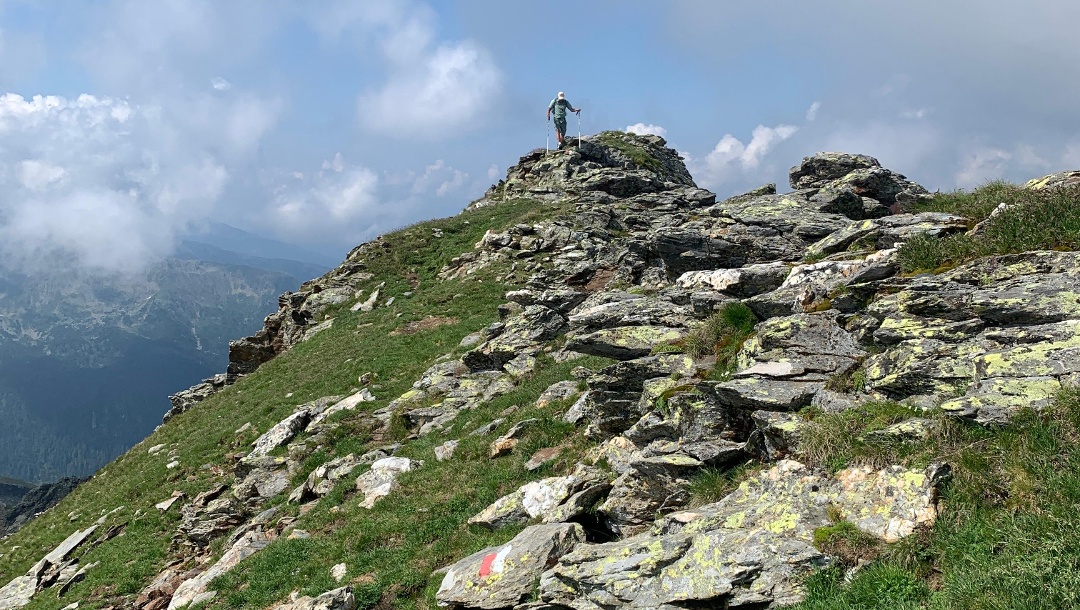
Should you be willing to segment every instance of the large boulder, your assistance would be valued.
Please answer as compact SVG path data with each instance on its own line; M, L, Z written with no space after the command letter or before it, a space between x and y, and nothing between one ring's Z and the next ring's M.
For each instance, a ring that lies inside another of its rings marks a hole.
M794 189L819 188L829 183L844 177L855 170L881 168L880 162L875 158L865 155L836 152L821 152L803 159L799 165L792 168L789 173L790 186Z

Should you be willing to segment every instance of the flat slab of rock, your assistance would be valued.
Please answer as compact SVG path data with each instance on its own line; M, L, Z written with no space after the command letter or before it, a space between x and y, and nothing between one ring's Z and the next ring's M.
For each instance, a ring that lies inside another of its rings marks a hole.
M654 326L627 326L599 330L591 333L575 336L568 340L565 349L570 351L620 360L628 360L648 356L656 346L675 342L685 337L689 329Z
M208 586L212 580L232 570L241 561L263 549L271 543L270 535L258 530L247 533L223 554L221 558L210 568L198 575L181 583L173 594L168 606L168 610L174 610L191 604L208 592Z
M817 382L778 380L763 378L738 378L715 384L712 389L722 403L741 409L775 411L790 411L809 406L814 396L825 387L825 382Z
M777 262L750 265L736 269L724 269L701 271L693 271L685 273L676 280L676 285L686 289L697 290L707 288L734 297L745 298L773 290L781 286L789 275L790 267L788 263Z
M512 608L525 601L535 593L535 584L545 570L579 543L585 540L585 533L581 525L561 523L531 526L527 528L506 544L485 549L456 563L448 569L435 598L442 607L493 610Z
M545 522L551 522L546 518L575 493L604 480L602 473L587 467L580 467L574 474L560 477L551 477L527 483L514 492L502 497L469 520L469 524L495 529L510 525L522 523L534 518L544 518Z
M308 425L310 418L310 414L307 409L301 409L275 425L253 443L253 448L247 457L252 458L268 455L273 450L287 443Z

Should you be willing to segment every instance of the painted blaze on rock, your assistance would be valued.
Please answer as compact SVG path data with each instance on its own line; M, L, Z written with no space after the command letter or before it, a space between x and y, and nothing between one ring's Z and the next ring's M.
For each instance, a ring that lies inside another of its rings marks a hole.
M484 610L511 608L521 603L534 593L535 584L542 574L577 544L585 540L584 528L576 524L560 523L528 527L509 542L501 546L485 549L456 563L448 569L436 596L439 606L455 608L476 608Z

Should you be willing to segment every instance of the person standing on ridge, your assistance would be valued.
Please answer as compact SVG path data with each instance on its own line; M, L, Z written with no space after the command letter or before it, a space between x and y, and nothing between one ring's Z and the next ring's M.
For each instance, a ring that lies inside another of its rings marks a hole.
M547 110L547 117L550 122L553 112L554 114L554 121L559 148L563 146L567 127L566 114L567 110L580 114L581 110L580 108L575 109L565 97L564 92L559 92L556 98L552 100Z

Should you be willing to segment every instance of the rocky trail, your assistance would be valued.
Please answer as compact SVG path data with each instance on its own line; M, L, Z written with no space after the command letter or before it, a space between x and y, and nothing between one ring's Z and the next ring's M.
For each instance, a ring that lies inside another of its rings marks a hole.
M437 571L437 604L450 608L536 610L774 608L801 601L808 574L837 560L815 545L815 531L842 521L887 544L932 527L940 511L938 490L951 474L946 459L921 466L855 464L832 472L809 464L799 450L808 412L838 413L872 401L896 401L911 415L880 433L896 444L936 433L934 413L987 426L1006 425L1022 407L1040 407L1080 376L1080 253L1040 251L980 258L938 273L901 274L897 252L914 236L944 237L973 230L970 219L948 214L904 212L931 194L924 188L867 156L827 152L806 158L790 172L791 193L778 194L774 184L724 201L696 186L677 154L659 137L607 132L572 142L568 154L529 153L470 210L518 199L569 206L566 214L485 234L472 250L459 253L438 275L447 281L497 268L515 288L506 293L497 322L461 338L461 347L435 360L405 394L382 397L371 378L355 393L307 402L253 440L225 471L218 486L131 510L180 512L173 556L125 607L155 610L222 601L211 582L281 538L307 536L287 508L340 500L331 492L348 479L348 501L374 512L401 491L400 474L463 458L454 449L470 434L490 439L488 460L510 454L535 421L509 413L478 430L462 430L454 423L546 366L593 355L611 360L601 369L580 368L536 398L536 405L571 404L559 417L583 433L590 448L558 476L539 475L471 517L470 527L516 532L504 543L464 556ZM231 344L229 371L176 396L166 423L333 324L324 312L388 306L364 260L382 247L378 239L355 249L340 267L284 296L258 334ZM96 528L79 530L0 591L0 610L14 609L63 592L95 566L78 561L87 548L108 544L124 527L103 516ZM726 368L711 348L702 354L688 347L710 321L736 306L752 311L753 329ZM314 449L332 442L337 427L358 420L377 432L365 451L328 459L297 484L294 477ZM689 482L704 470L721 472L754 464L735 489L715 502L694 505ZM338 589L284 601L276 608L353 610L357 605L348 582ZM434 436L440 444L423 459L402 456L409 443ZM526 467L539 473L566 448L551 446L531 457ZM407 437L392 441L389 429L405 425ZM148 449L168 462L171 446Z

